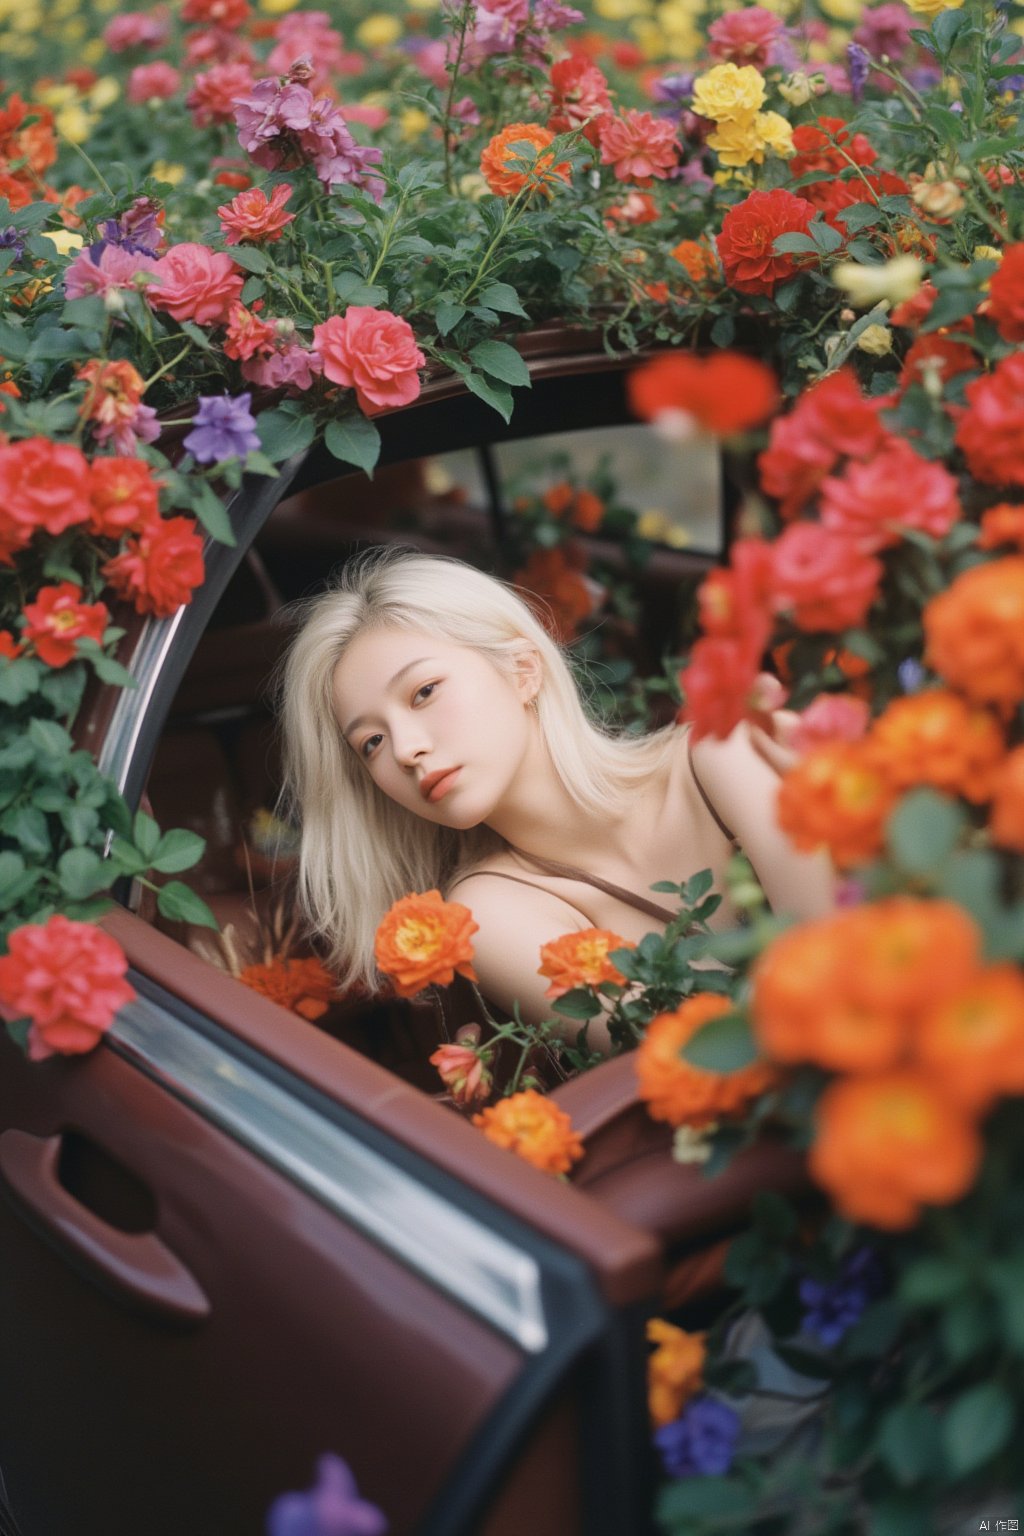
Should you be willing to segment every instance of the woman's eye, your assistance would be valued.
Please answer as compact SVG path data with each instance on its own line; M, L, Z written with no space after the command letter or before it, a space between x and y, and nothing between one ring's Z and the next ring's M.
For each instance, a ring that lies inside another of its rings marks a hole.
M364 758L368 758L378 743L382 739L380 735L374 735L366 740L362 745L360 749L361 754Z
M416 692L414 696L414 702L425 698L429 698L438 685L436 681L421 686Z

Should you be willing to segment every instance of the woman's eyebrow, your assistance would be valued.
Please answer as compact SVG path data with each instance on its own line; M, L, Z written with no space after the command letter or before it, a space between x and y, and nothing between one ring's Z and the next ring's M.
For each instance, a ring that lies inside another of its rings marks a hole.
M407 673L432 660L429 656L416 659L406 664L395 673L386 685L386 691L390 690L405 677ZM367 716L361 715L354 718L343 730L343 737L348 738L351 733L366 721Z

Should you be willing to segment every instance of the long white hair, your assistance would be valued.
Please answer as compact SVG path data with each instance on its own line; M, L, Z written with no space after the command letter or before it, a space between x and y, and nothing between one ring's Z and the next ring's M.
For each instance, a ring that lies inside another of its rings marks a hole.
M456 559L394 548L367 551L347 561L325 592L290 608L299 629L279 670L277 682L283 746L282 812L300 823L299 897L314 933L324 939L343 987L380 985L374 958L375 931L388 908L403 895L447 886L456 876L506 844L484 824L468 831L445 828L415 815L382 793L343 736L334 713L332 686L336 665L355 636L368 629L386 627L425 632L474 649L509 677L524 638L538 651L542 669L537 711L540 732L560 781L581 808L600 816L621 805L630 786L647 777L668 747L671 727L645 738L617 736L589 718L566 658L523 599L508 585Z

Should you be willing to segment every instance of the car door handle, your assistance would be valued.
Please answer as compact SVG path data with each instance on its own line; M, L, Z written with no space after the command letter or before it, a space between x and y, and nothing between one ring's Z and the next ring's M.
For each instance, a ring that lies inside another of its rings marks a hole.
M31 1226L97 1284L134 1308L179 1324L198 1323L210 1316L210 1302L193 1276L154 1232L122 1232L97 1216L64 1188L58 1175L62 1136L39 1137L15 1128L0 1133L0 1175Z

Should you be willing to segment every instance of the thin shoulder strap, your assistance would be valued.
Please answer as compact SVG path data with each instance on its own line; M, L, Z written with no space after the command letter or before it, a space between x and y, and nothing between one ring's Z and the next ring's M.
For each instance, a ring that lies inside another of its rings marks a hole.
M724 822L715 807L697 773L692 754L692 740L688 735L686 745L687 759L693 780L703 802L710 814L721 831L732 843L737 844L738 840L733 832Z
M510 880L540 891L550 895L551 893L537 883L509 873L491 870L472 870L456 879L448 888L448 894L466 879L485 876ZM588 915L573 903L564 898L558 898L566 900L566 904L570 906L586 919L589 927L591 921Z
M678 914L646 897L630 891L614 883L589 873L575 866L528 853L510 844L509 850L542 871L553 876L575 880L588 884L665 923L673 921Z

